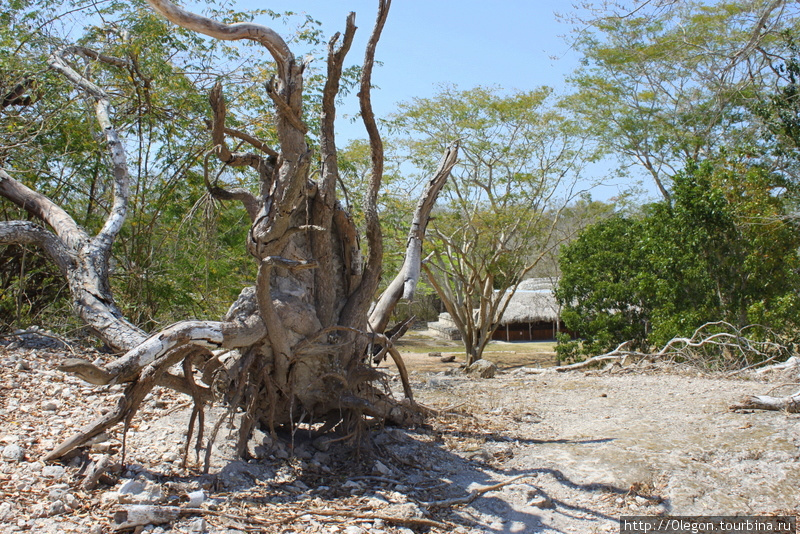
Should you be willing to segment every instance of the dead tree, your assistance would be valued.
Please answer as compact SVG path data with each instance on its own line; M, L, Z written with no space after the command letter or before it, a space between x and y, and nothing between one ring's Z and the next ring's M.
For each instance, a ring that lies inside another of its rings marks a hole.
M800 390L797 389L800 384L796 381L800 379L800 356L791 356L786 361L766 367L761 368L754 372L757 376L769 373L779 373L793 381L772 389L765 395L746 396L740 403L731 406L730 410L761 410L784 411L788 413L800 413ZM773 394L778 390L787 388L792 392L787 395L777 396Z
M800 390L785 396L759 395L746 397L743 401L730 407L731 410L760 410L783 411L790 413L800 413Z
M0 222L0 244L29 244L41 247L68 281L75 312L96 335L116 350L126 350L144 341L148 335L126 320L114 301L108 281L108 261L113 243L121 228L127 215L130 180L123 143L111 120L109 110L110 100L105 91L82 76L68 64L67 58L73 56L87 56L87 50L81 47L72 47L53 53L49 60L50 67L60 73L79 89L86 92L94 102L96 117L108 147L114 180L112 206L104 225L95 236L91 236L63 209L49 198L25 186L4 169L0 168L0 195L27 211L31 216L43 222L49 229L29 221L12 221ZM122 59L94 54L93 59L112 64L125 63Z
M238 450L245 455L248 438L257 425L274 432L280 425L315 424L355 437L368 419L404 424L421 419L398 353L380 333L394 305L382 303L370 317L369 309L381 276L382 240L378 217L377 198L383 174L383 148L370 101L371 76L376 48L391 1L379 0L378 16L366 49L358 97L371 148L371 175L363 203L366 225L363 247L356 225L337 199L338 164L334 130L335 106L344 60L356 30L354 13L348 16L344 33L334 35L329 44L318 155L312 152L306 138L309 130L302 120L304 64L296 59L285 41L270 28L252 23L224 24L186 11L165 0L148 0L153 8L174 24L221 40L249 39L264 45L274 62L275 75L265 88L274 105L274 126L279 145L272 147L250 135L225 127L226 108L220 84L211 92L213 153L227 165L254 167L260 179L259 191L227 190L207 181L209 192L217 198L240 201L252 221L245 249L259 265L254 285L243 290L222 321L182 321L149 336L125 320L115 306L107 284L109 248L124 219L128 195L124 152L107 113L108 100L102 90L80 76L57 54L51 65L96 99L99 119L111 151L116 182L114 210L99 235L91 239L62 209L14 180L8 173L0 170L0 193L45 222L50 229L24 222L0 223L0 244L34 242L46 250L69 280L79 314L108 343L127 352L103 367L72 358L61 367L94 384L127 383L126 392L116 408L56 448L45 459L59 458L119 421L130 421L147 392L158 384L194 396L197 415L212 397L242 411ZM369 366L370 346L378 343L398 361L407 399L398 402L376 384L382 375ZM419 240L431 208L455 158L455 146L445 158L417 212L411 241ZM227 148L227 136L252 147L252 152L236 153ZM415 285L420 266L410 264L403 277L408 286ZM310 177L314 157L319 157L321 169L317 181ZM167 370L181 363L182 374L172 374Z

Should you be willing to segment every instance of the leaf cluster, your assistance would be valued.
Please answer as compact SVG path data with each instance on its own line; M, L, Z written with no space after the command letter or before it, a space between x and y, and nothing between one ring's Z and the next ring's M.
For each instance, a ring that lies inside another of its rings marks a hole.
M166 23L143 0L98 2L79 0L69 2L13 0L0 6L0 142L0 164L21 181L63 207L91 234L98 230L111 207L111 167L91 101L47 66L49 54L67 49L66 58L75 70L109 94L113 124L124 140L132 184L127 221L115 243L111 264L111 284L120 307L135 323L148 330L187 315L218 318L253 275L254 265L241 252L249 222L240 209L212 201L206 192L203 177L206 172L227 184L252 188L257 177L233 168L205 168L204 155L210 148L208 90L221 76L226 78L232 93L229 126L246 130L269 143L275 139L270 102L262 86L272 75L273 63L255 59L250 45L209 39ZM35 249L0 247L0 278L4 287L2 323L31 320L20 306L23 300L38 308L65 306L63 290L32 294L32 282L61 279L56 269ZM298 20L298 16L262 10L247 12L233 10L227 2L207 4L206 13L226 22L250 21L259 14L283 21ZM294 38L312 47L322 44L318 21L302 16ZM8 220L27 218L25 213L0 198L0 217ZM322 77L310 76L311 94L321 90ZM319 113L313 96L305 109L310 117Z
M800 318L791 306L797 299L796 288L800 282L800 230L785 217L786 206L779 177L758 166L747 166L721 160L698 163L691 161L675 177L672 203L661 202L646 206L637 217L616 216L590 227L575 241L561 250L562 275L557 295L565 310L563 317L568 328L580 334L582 354L596 354L610 350L623 341L631 340L638 350L661 345L675 336L689 334L706 322L725 321L738 327L756 323L783 332L796 331ZM561 350L565 356L575 354L576 343L566 343Z

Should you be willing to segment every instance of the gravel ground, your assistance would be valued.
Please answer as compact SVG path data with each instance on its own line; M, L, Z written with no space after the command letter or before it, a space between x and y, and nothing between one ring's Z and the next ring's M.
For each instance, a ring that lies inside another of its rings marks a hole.
M490 379L467 378L455 367L411 373L417 401L443 412L417 429L386 428L370 431L366 448L355 451L301 431L275 442L261 434L250 444L255 460L238 461L231 452L228 425L223 425L206 476L191 450L187 469L181 467L191 406L186 399L162 390L149 397L127 433L124 466L121 462L121 428L99 438L90 449L62 465L41 463L40 458L59 442L110 407L122 390L117 386L96 388L52 369L69 352L61 348L18 343L0 348L0 532L108 533L139 509L168 515L166 524L131 527L128 531L169 533L317 532L354 534L394 532L529 533L616 532L620 515L798 514L800 510L800 415L775 412L735 413L726 408L748 394L759 394L788 379L784 376L728 379L670 367L564 374L521 368L505 371ZM106 456L112 466L93 489L82 487L88 471ZM224 412L217 408L207 414L206 433ZM407 355L410 370L427 355Z

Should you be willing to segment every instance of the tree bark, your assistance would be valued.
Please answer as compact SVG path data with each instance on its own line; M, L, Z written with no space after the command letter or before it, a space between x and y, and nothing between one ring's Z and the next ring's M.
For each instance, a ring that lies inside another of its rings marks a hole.
M407 300L412 300L420 277L422 260L422 245L430 218L430 214L441 190L448 178L456 162L458 154L458 143L454 142L447 150L443 156L436 171L430 180L426 189L419 201L416 208L409 233L403 265L395 277L378 299L370 315L369 324L372 331L381 333L385 331L394 308L401 298Z
M240 201L252 220L246 247L260 267L254 285L243 290L222 321L182 321L155 334L127 344L127 353L102 367L78 360L67 361L61 368L96 384L126 382L133 400L120 406L110 415L87 428L50 454L49 460L65 454L109 426L132 417L139 405L135 400L157 383L192 393L201 404L207 400L209 388L220 393L233 410L243 410L238 449L244 454L249 433L257 426L270 430L280 425L321 422L348 435L359 435L358 431L369 418L403 424L420 419L400 356L387 339L369 331L368 309L381 275L382 247L376 200L383 173L383 147L370 102L371 76L376 48L391 2L380 0L377 20L365 54L359 97L363 119L370 139L372 166L370 182L364 201L367 257L363 260L356 224L335 198L339 175L334 131L335 105L344 59L355 33L354 15L348 17L343 37L337 34L329 44L328 77L324 90L320 148L321 170L319 183L309 178L313 155L306 141L307 128L303 122L303 65L297 63L285 42L270 29L256 24L223 24L188 12L164 0L148 0L153 8L175 24L221 39L252 39L265 46L276 62L277 74L266 89L274 104L278 146L273 148L245 133L225 127L227 112L220 83L209 96L214 118L210 123L214 153L226 165L247 165L259 172L259 193L242 190L227 191L206 179L208 189L216 198ZM409 241L411 256L402 281L412 286L418 276L419 248L432 205L456 157L455 146L447 154L420 205ZM369 345L382 341L400 369L407 401L399 403L373 384L382 376L369 365ZM236 154L227 147L226 135L249 143L256 152ZM169 375L165 369L179 357L184 358L184 377ZM393 305L383 303L374 320L384 325ZM205 385L195 387L192 377L194 364L201 368ZM31 227L27 238L50 243ZM205 355L200 362L192 358L199 351ZM221 349L232 351L222 358Z
M0 168L0 194L49 226L53 231L22 221L4 222L0 231L0 244L11 244L33 242L39 243L68 280L74 311L98 337L115 350L126 350L137 345L146 339L146 334L125 318L114 301L108 281L108 262L112 245L126 218L129 192L129 179L126 156L122 142L110 119L108 97L104 91L80 75L67 63L65 56L71 53L86 54L85 49L70 48L54 53L49 60L50 66L94 99L96 116L109 150L114 178L112 208L101 229L95 236L90 236L67 212L44 195L32 190L12 177L5 169Z
M785 411L789 413L800 413L800 391L795 394L783 397L776 397L767 395L749 396L739 404L731 406L731 410L753 409L777 411Z

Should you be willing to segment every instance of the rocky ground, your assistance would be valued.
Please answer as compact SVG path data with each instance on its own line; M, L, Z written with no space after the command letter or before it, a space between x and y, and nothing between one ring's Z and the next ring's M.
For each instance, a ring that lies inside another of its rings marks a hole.
M491 379L469 378L459 371L458 363L444 364L423 353L406 353L418 401L441 411L423 427L412 429L382 428L369 433L367 447L355 451L302 430L275 441L261 434L250 444L255 460L237 461L230 450L229 423L222 424L208 474L202 474L203 450L198 460L191 442L187 468L181 467L191 406L185 398L162 391L150 396L127 432L123 464L121 428L99 438L90 450L64 464L45 464L39 459L58 442L112 406L120 387L93 387L53 369L56 362L72 355L68 348L33 337L0 346L0 532L89 533L120 531L167 533L321 532L350 534L395 532L588 533L617 532L620 515L800 514L800 415L776 412L734 413L727 408L745 395L765 393L782 382L797 382L797 377L751 375L732 379L668 365L562 374L527 366L507 367ZM93 466L105 460L112 465L93 488L85 486ZM224 412L219 409L206 413L206 436Z

